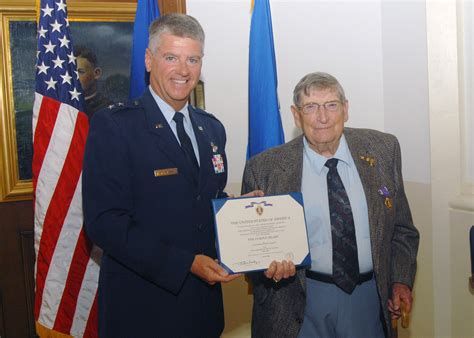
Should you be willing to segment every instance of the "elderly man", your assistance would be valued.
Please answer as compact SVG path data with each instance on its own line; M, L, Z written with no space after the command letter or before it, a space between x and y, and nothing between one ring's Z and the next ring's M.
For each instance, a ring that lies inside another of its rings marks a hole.
M146 51L146 67L150 75L150 85L139 100L99 111L92 120L86 147L83 175L83 199L87 234L104 252L101 266L98 295L99 307L99 331L101 337L187 337L206 338L219 337L224 327L223 308L220 282L228 282L237 276L231 276L215 261L216 253L211 198L226 197L227 165L225 151L226 136L223 125L213 116L188 104L189 96L200 78L204 43L204 33L199 23L193 17L181 14L169 14L151 23L148 49Z
M412 301L411 289L414 282L419 235L413 224L403 185L400 148L395 136L372 130L347 128L343 125L348 119L348 103L342 87L334 77L325 73L311 73L302 78L295 88L293 98L294 104L291 108L296 126L302 129L302 135L284 145L266 151L249 160L244 171L243 193L259 188L267 194L277 194L301 191L303 195L312 262L310 268L289 274L286 266L273 273L254 273L251 278L254 288L254 301L252 325L252 337L322 337L390 337L390 318L399 316L400 302L404 302L410 312Z

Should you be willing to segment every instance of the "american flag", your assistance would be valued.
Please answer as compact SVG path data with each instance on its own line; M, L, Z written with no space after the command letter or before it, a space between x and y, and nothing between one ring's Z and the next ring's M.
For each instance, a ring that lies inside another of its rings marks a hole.
M66 0L41 0L39 9L38 40L36 74L36 88L33 112L33 144L34 148L33 167L35 242L36 262L35 319L44 327L77 337L97 337L97 289L99 270L100 251L86 238L83 225L81 179L83 156L88 129L88 119L83 109L84 103L75 60L67 15Z

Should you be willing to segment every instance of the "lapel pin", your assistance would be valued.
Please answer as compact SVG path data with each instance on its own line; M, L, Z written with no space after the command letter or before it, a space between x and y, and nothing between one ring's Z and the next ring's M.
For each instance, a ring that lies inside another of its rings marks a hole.
M161 123L157 123L155 126L156 129L160 129L164 127L163 126Z
M115 106L116 105L112 104L108 106L109 110L112 110Z
M216 153L218 151L218 147L219 146L215 145L212 141L211 144L210 144L212 148L213 153Z
M384 203L387 208L390 209L393 207L392 199L390 197L390 193L387 187L385 186L382 187L378 189L378 193L383 197L384 197Z
M203 127L202 126L198 126L198 129L201 131L203 131Z
M376 161L373 157L367 156L360 156L360 159L366 161L369 165L369 166L373 167L375 165Z
M378 193L383 196L386 197L390 196L390 193L387 187L385 186L382 187L378 189Z
M117 104L119 107L124 106L124 103L120 102Z

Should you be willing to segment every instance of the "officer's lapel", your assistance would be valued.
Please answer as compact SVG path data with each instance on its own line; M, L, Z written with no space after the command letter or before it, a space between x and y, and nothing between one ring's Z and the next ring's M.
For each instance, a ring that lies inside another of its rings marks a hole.
M190 105L188 105L188 109L192 123L196 139L198 146L200 162L199 191L206 185L208 178L214 176L214 172L212 164L212 147L211 142L205 128L199 115L195 113L194 108Z

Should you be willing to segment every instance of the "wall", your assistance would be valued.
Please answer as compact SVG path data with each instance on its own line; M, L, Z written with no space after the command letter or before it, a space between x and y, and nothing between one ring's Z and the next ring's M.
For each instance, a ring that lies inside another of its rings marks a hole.
M428 124L428 115L425 12L423 2L393 2L375 1L361 2L303 1L271 0L279 87L278 91L286 141L298 134L294 127L290 109L293 88L299 79L308 72L322 70L335 75L343 85L350 102L350 113L349 126L363 126L395 133L401 142L404 159L405 180L423 183L430 183L429 154L429 131L420 127ZM232 189L238 189L244 164L247 136L247 124L248 42L250 19L250 6L247 0L222 1L202 0L187 0L187 12L200 20L207 34L203 76L206 86L206 104L209 111L215 112L228 128L229 139L228 150L231 170L229 182Z
M469 13L463 7L471 2L435 1L427 3L427 30L430 116L432 193L431 198L432 208L433 252L434 322L436 336L469 337L474 336L474 303L473 292L468 287L469 265L468 250L468 228L474 224L474 198L472 187L472 179L467 181L469 169L472 178L472 168L467 165L474 157L466 149L472 149L472 144L468 145L467 140L472 138L472 129L465 128L472 116L472 110L468 112L464 103L472 100L472 91L466 91L468 83L472 83L473 76L472 67L466 67L463 61L472 58L472 52L466 48L474 30L471 10L469 25L464 26L464 16Z

